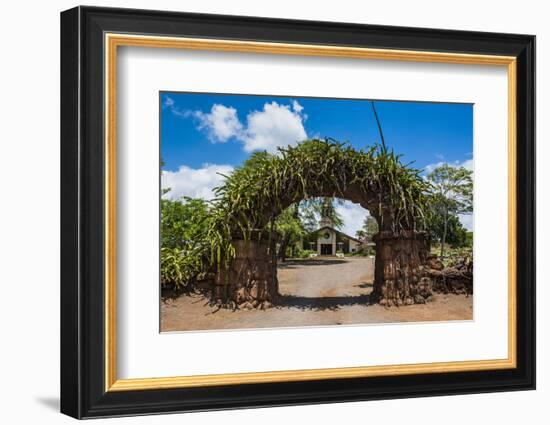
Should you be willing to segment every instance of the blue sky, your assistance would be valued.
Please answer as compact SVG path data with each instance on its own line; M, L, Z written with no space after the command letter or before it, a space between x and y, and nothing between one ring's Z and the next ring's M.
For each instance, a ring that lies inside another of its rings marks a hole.
M296 143L307 138L331 138L348 142L356 148L362 148L381 141L370 100L211 94L162 92L160 96L161 124L161 156L165 164L163 168L162 185L172 189L166 196L172 198L184 196L212 198L212 189L223 181L221 174L229 174L256 150L275 152L277 147ZM414 166L428 170L443 162L472 168L473 136L473 104L463 104L386 101L374 100L375 105L382 127L386 145L402 155L405 162L415 161ZM346 222L343 230L353 235L368 212L357 206L347 202L338 207ZM461 220L467 228L471 228L471 216Z

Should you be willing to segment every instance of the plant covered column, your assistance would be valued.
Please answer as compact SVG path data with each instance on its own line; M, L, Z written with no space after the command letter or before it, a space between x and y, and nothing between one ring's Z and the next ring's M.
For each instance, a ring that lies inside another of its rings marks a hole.
M214 287L214 299L224 305L235 308L237 307L246 309L259 308L268 308L277 301L278 291L276 249L275 243L268 240L249 240L239 239L232 242L235 249L235 256L227 269L221 269L217 275Z
M411 230L407 230L396 233L389 231L380 231L374 238L376 243L375 278L372 296L374 301L386 306L396 306L425 303L427 298L432 295L432 286L430 278L426 275L424 266L429 255L429 251L425 233Z

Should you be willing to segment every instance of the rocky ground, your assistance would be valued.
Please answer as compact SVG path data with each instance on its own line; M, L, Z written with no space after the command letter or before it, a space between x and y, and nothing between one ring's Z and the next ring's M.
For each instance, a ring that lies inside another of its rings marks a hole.
M340 259L332 258L321 259L291 260L278 266L279 291L282 295L280 305L266 310L238 310L234 311L213 307L199 294L185 295L175 298L168 298L161 300L161 331L172 331L286 327L402 322L462 320L473 320L473 297L460 294L435 294L427 304L414 305L388 308L368 303L373 281L374 259L361 257Z

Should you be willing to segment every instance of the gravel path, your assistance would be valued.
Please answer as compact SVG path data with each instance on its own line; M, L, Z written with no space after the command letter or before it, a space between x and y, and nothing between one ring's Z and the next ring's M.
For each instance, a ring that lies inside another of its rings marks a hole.
M219 310L209 306L206 300L200 295L189 295L161 301L161 331L174 331L259 328L313 326L424 321L472 320L473 297L461 295L436 295L433 301L427 304L388 308L368 304L369 295L372 290L374 259L366 258L348 258L344 259L327 258L308 260L290 260L278 267L279 290L282 296L280 306L266 310Z
M286 306L320 308L339 307L348 305L367 304L369 300L369 295L372 291L372 286L374 267L374 258L353 258L339 259L328 258L324 259L300 260L291 260L278 267L279 292L282 296L282 305Z

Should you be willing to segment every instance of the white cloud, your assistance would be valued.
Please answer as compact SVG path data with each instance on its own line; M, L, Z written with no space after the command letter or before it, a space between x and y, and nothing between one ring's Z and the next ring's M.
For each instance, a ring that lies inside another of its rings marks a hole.
M469 231L473 231L473 214L461 214L458 216L459 220L465 229Z
M339 230L346 234L350 236L355 237L356 231L361 229L363 226L365 218L369 215L369 212L358 204L353 203L350 201L345 200L342 205L336 205L336 210L340 215L344 221L344 225Z
M469 159L464 161L465 162L460 163L460 167L463 167L471 171L473 171L473 165L474 167L473 158Z
M433 171L437 168L447 163L443 161L440 161L440 162L429 164L428 165L424 167L424 172L427 174L431 173Z
M175 106L174 105L174 100L168 96L165 97L164 106L169 107Z
M471 171L473 171L473 158L471 158L461 162L457 160L453 162L441 161L440 161L436 163L428 164L428 165L424 167L424 170L425 174L429 174L437 168L446 164L447 164L452 167L457 167L455 168L463 167Z
M163 108L166 108L171 111L174 115L186 118L193 115L192 111L183 110L178 107L175 103L174 99L168 96L164 96L164 101L162 105Z
M291 110L289 106L279 104L275 102L265 104L263 110L250 112L247 117L247 127L241 140L243 141L245 151L250 152L257 150L265 150L271 153L276 152L277 147L285 147L289 145L295 145L308 137L303 125L303 115L295 110Z
M276 152L278 147L292 146L303 140L307 139L307 134L303 124L307 117L303 112L303 107L294 99L289 106L273 102L264 104L263 109L250 112L246 118L246 125L242 124L234 107L218 104L214 104L209 112L197 111L181 111L172 104L167 105L168 97L164 103L171 109L174 114L184 117L194 117L198 122L198 129L206 132L210 141L215 142L226 142L232 138L242 143L245 151L250 152L261 150L265 150L271 153Z
M227 107L221 104L214 104L208 114L201 111L194 111L193 116L197 118L199 122L198 128L201 130L206 129L209 139L214 142L225 142L232 137L240 138L242 135L243 126L239 120L236 109L232 107Z
M303 107L298 101L294 100L292 100L292 107L293 111L294 111L299 114L303 111L304 108Z
M201 198L209 201L215 197L213 189L222 184L225 178L219 174L227 175L231 174L235 168L229 165L204 164L203 168L195 169L183 165L176 171L163 171L161 178L161 186L163 189L170 188L170 191L163 196L166 199L170 199L174 200L186 196L194 198Z

